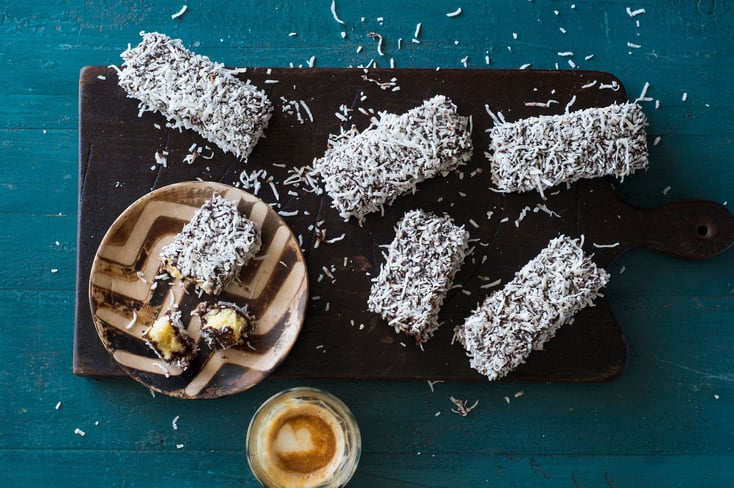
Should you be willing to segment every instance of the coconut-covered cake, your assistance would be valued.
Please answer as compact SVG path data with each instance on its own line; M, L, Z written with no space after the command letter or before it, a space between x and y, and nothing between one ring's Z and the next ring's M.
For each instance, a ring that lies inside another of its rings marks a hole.
M437 216L418 209L406 213L396 227L395 237L389 246L379 274L374 280L368 300L369 311L380 314L396 332L402 332L415 337L416 343L423 343L430 339L439 326L438 315L446 295L452 284L455 274L462 265L466 253L469 235L462 226L455 225L449 216Z
M584 253L578 240L562 235L550 241L546 248L517 272L512 280L501 289L488 296L484 301L455 331L459 342L464 345L470 360L470 366L491 380L502 378L526 360L532 351L542 349L543 345L554 336L559 328L570 321L577 311L592 305L609 279L609 274L598 266Z
M361 132L354 128L329 137L328 147L323 157L315 159L313 166L314 173L322 179L325 189L332 199L332 205L345 221L354 216L361 225L367 214L383 210L383 205L390 205L399 195L416 192L416 185L423 181L440 175L444 176L471 158L473 149L470 133L467 129L468 118L458 114L456 107L448 97L437 95L401 115L381 111L368 128Z
M500 192L524 192L536 190L543 195L544 190L563 183L571 183L581 179L613 175L623 180L625 176L648 167L648 156L646 136L647 118L639 105L634 103L625 103L586 109L559 115L543 115L506 123L500 121L490 129L490 146L487 155L490 161L492 182Z
M208 57L195 54L185 48L180 40L155 32L142 34L142 42L134 47L130 47L121 54L124 63L118 71L119 85L127 92L128 96L139 100L141 113L145 111L158 111L168 119L174 128L182 127L193 130L222 149L246 160L267 126L273 111L273 107L265 92L252 85L249 81L243 82L221 64L212 62Z
M181 279L186 283L194 284L197 288L211 295L217 295L234 280L238 277L240 270L254 257L261 247L261 238L260 231L256 224L240 213L236 204L215 193L212 198L206 201L195 213L193 217L176 236L172 243L163 248L160 255L162 266L172 277Z

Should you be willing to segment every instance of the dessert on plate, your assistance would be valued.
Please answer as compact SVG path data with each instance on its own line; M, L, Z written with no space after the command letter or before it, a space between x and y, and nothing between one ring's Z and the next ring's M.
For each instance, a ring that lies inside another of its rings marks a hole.
M240 213L235 203L216 193L195 212L193 217L176 236L173 242L162 249L160 256L162 266L172 277L181 279L186 283L193 283L198 289L211 295L217 295L238 277L240 271L257 253L262 245L260 231L256 224Z

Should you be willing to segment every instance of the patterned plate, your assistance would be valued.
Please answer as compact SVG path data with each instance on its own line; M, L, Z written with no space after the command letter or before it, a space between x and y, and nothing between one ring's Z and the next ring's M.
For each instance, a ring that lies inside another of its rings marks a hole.
M246 192L223 184L208 182L184 182L160 188L137 200L120 215L103 238L92 265L89 288L91 309L96 329L104 346L131 377L155 391L179 398L215 398L240 392L254 386L280 364L295 343L303 322L308 296L307 270L303 256L294 235L276 212L266 203ZM262 247L257 257L242 269L239 283L233 283L217 297L199 296L191 289L184 289L178 280L159 278L160 252L193 216L194 212L216 192L239 205L238 209L261 227ZM256 319L256 330L250 335L247 348L211 351L199 336L200 321L189 314L197 304L204 300L212 302L220 300L246 305ZM198 342L199 354L186 371L179 371L161 361L142 339L142 333L158 316L173 307L182 311L182 320L189 333Z

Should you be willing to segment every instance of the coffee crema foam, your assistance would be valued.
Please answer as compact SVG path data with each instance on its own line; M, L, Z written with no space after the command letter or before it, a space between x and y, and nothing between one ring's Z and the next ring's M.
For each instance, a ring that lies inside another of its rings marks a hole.
M270 444L280 464L285 470L306 473L314 471L323 467L333 458L336 450L336 441L335 436L330 426L318 416L301 414L283 419L281 426L273 428L274 438L270 439Z
M270 413L261 432L262 459L265 469L274 481L285 486L317 486L331 477L339 465L343 462L345 441L343 431L339 421L329 409L312 404L295 402L287 403Z

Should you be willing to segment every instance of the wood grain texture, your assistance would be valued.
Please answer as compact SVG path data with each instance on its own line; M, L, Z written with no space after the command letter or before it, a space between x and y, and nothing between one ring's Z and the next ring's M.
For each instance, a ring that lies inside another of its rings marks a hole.
M652 102L642 103L650 119L649 134L662 140L651 148L651 169L614 187L618 194L637 207L651 208L686 199L734 203L734 147L730 121L734 105L734 15L730 2L620 1L462 1L463 15L452 19L444 15L460 6L453 2L336 2L348 36L343 40L326 3L282 2L188 2L189 14L178 21L169 18L184 2L111 2L71 0L67 2L6 2L0 5L0 235L0 307L5 321L0 353L6 360L0 368L0 385L7 393L0 402L0 460L9 486L48 483L58 486L148 486L154 478L158 486L255 486L244 459L244 430L251 414L269 395L286 387L308 384L336 393L354 410L366 439L363 457L353 486L443 486L495 484L499 486L727 486L732 485L734 373L734 253L728 252L704 261L682 261L648 250L631 250L609 266L613 276L606 298L630 345L628 366L616 380L600 384L445 382L432 393L425 382L268 380L244 394L209 402L186 402L152 395L127 378L83 379L71 374L75 291L78 143L77 91L81 66L119 64L118 53L137 39L139 29L159 30L184 39L186 45L231 66L298 66L314 55L316 67L344 67L376 61L385 68L393 57L397 67L460 68L465 55L470 68L484 67L485 53L491 57L491 67L513 69L530 62L534 68L571 68L559 52L571 51L578 67L616 73L634 99L647 81ZM464 419L450 413L449 395L481 403ZM384 35L385 57L378 56L370 31ZM417 23L422 22L421 45L410 42ZM630 18L625 9L645 8L646 13ZM73 433L77 427L88 433L83 439ZM172 419L179 415L178 430L172 430Z

